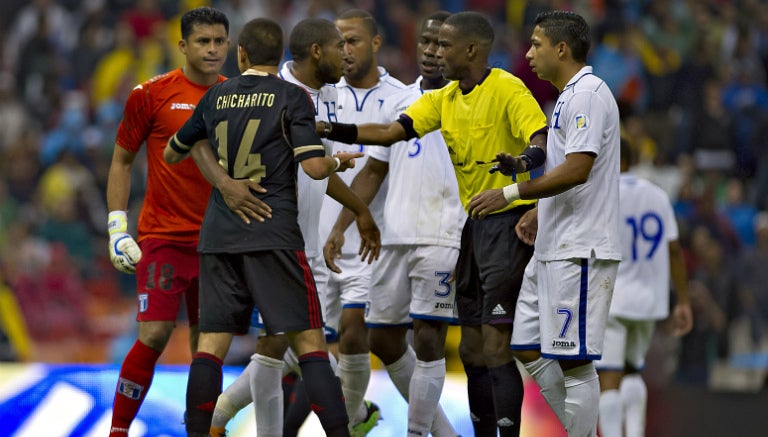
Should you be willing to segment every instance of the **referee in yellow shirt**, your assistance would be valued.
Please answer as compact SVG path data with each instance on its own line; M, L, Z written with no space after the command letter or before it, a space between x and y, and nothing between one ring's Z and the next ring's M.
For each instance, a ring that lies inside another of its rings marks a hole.
M389 145L399 141L421 136L439 129L443 135L456 173L461 201L465 210L473 197L489 189L501 196L503 187L511 183L510 176L495 171L491 164L499 152L520 156L526 165L519 174L511 176L522 182L530 177L526 171L544 164L548 121L535 99L520 79L503 70L488 67L488 57L495 35L487 18L477 12L463 12L450 16L440 28L437 57L443 76L451 82L441 89L425 94L408 107L398 120L389 124L362 124L318 123L318 131L332 140L348 143ZM534 200L516 200L501 210L468 218L463 230L460 253L455 272L457 283L457 304L462 335L459 352L468 378L469 403L476 437L496 436L497 429L502 437L519 435L523 389L522 380L509 347L516 304L524 269L534 250L518 238L515 228L523 215L533 208Z

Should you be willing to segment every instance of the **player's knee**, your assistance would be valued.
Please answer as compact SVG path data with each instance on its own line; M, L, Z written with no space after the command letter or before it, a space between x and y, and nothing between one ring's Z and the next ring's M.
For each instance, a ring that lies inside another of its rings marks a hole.
M389 329L373 328L368 330L368 342L371 352L373 353L386 364L390 364L398 360L404 354L407 347L404 336L400 336L398 332L394 332Z
M173 323L157 322L140 322L138 338L143 344L157 351L163 351L168 342L173 330Z
M512 350L514 357L524 364L532 362L536 360L541 356L540 351L536 350Z
M342 328L339 339L339 349L342 353L349 354L357 354L369 352L368 337L367 329L346 329Z
M512 357L512 353L509 348L510 340L509 336L501 335L484 335L483 340L483 353L486 357L486 361L496 361L500 360L503 362L509 361Z
M257 343L256 351L258 354L277 359L282 359L289 345L288 338L284 335L270 335L266 336L260 337Z
M482 349L479 344L462 340L459 345L459 355L463 364L478 367L485 366L485 358Z
M414 332L414 349L419 360L424 361L434 361L443 358L445 354L445 337L442 335L440 330L426 330L422 329Z

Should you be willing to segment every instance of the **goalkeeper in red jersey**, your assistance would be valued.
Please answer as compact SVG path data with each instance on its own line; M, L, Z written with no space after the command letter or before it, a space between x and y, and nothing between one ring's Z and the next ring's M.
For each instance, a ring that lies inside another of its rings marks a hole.
M181 37L179 49L187 59L183 67L155 77L135 87L129 95L118 131L108 178L107 201L109 211L110 257L115 267L122 272L137 274L138 339L123 361L115 393L110 437L126 436L151 383L156 363L171 336L181 305L185 301L190 328L190 348L194 352L197 347L199 257L196 250L202 218L212 189L191 160L170 168L163 159L163 150L169 139L189 118L202 95L213 85L226 79L219 74L230 45L228 34L229 23L225 14L213 8L201 7L186 12L181 19ZM136 240L128 233L127 210L131 184L131 173L136 155L145 142L147 151L148 173L146 193L138 223L138 236Z

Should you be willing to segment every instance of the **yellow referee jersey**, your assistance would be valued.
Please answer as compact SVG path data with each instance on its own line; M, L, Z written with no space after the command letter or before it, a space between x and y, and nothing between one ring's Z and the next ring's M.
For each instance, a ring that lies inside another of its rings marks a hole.
M439 128L447 145L457 178L460 198L465 209L473 197L486 189L501 188L510 183L510 177L499 173L489 174L490 165L477 163L477 161L489 162L500 150L518 156L528 145L532 135L546 127L546 117L531 93L520 79L501 69L493 68L487 77L468 93L464 95L455 80L441 89L424 94L406 109L404 114L413 120L413 128L420 137ZM499 212L521 205L532 203L536 200L517 200ZM529 173L524 173L517 176L518 181L529 180Z

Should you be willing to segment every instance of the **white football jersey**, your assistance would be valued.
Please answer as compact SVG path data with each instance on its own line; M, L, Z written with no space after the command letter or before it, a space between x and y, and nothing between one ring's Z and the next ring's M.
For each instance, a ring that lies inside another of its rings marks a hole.
M620 149L619 112L614 96L604 81L592 74L592 68L586 65L569 82L560 94L553 111L548 132L545 171L549 171L564 162L568 154L578 152L589 152L596 155L588 180L584 183L552 197L540 199L538 213L538 232L535 244L535 256L542 261L562 260L574 258L594 258L608 260L621 260L619 230L619 165Z
M307 175L299 164L297 178L298 216L298 222L304 237L306 257L311 258L321 255L324 242L320 240L319 232L320 214L328 183L328 179L315 180ZM329 121L335 120L337 93L333 85L326 84L319 90L308 87L295 78L290 71L293 61L284 62L278 76L287 81L295 84L305 89L314 103L316 120ZM331 143L323 140L327 155L331 155Z
M379 82L375 87L368 89L359 89L351 87L343 77L336 87L338 95L335 122L360 124L367 123L388 123L392 121L390 115L383 111L384 103L388 97L406 88L403 83L389 75L384 68L378 67L380 73ZM332 141L332 154L341 151L366 153L364 157L355 159L355 167L338 174L346 184L350 185L355 176L365 164L371 149L381 147L358 144L352 145ZM342 208L341 204L331 199L326 199L322 206L320 222L320 235L324 244ZM385 231L383 216L384 199L386 198L388 178L385 178L381 188L368 206L381 232ZM349 255L358 253L360 242L360 237L357 228L353 223L344 234L345 242L341 253Z
M467 217L459 198L457 181L444 139L439 131L433 131L422 137L396 143L389 148L375 147L368 152L370 157L389 163L389 186L384 208L385 231L382 235L382 245L437 245L459 248L462 227ZM393 95L382 105L382 110L393 122L414 101L425 91L420 88L421 78L404 90Z
M622 258L615 283L613 298L610 309L610 316L638 320L665 319L669 312L670 268L669 242L678 240L678 228L673 209L668 196L661 188L648 181L623 172L620 179L620 230L622 246Z

